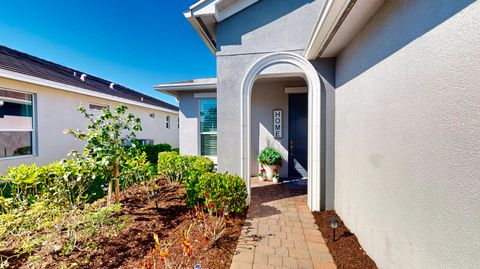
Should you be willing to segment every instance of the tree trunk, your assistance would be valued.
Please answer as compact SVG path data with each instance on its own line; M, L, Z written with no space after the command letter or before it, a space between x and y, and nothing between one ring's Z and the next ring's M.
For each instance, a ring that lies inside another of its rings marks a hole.
M120 188L119 184L118 167L118 156L115 161L114 171L115 183L115 201L116 203L120 203Z
M112 180L109 180L108 190L107 199L107 205L110 205L112 198Z

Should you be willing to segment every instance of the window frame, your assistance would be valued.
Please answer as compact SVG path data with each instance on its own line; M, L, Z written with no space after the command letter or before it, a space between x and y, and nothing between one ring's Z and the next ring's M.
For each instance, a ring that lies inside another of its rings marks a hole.
M170 122L171 124L170 119L171 121L170 115L167 115L166 118L166 129L171 129L171 125Z
M9 160L13 160L17 159L37 157L38 155L38 132L37 109L37 94L33 92L29 92L25 91L12 89L8 88L0 87L1 90L20 93L25 94L31 95L32 97L32 127L31 131L32 135L32 153L27 155L23 155L4 157L0 157L0 161ZM0 129L0 132L5 131L17 131L19 130L11 129L3 129L5 130Z
M90 109L88 110L96 111L100 111L100 112L104 110L105 109L109 110L110 108L110 106L105 104L95 103L89 103L88 108ZM91 106L97 106L95 107L91 108L93 107ZM98 108L103 107L100 109Z
M207 97L203 98L198 98L198 111L197 115L198 129L198 155L201 156L207 157L211 159L216 163L216 161L218 154L218 143L217 146L217 155L203 155L202 152L202 135L216 135L217 139L217 144L218 142L218 103L217 98ZM216 105L217 111L217 131L213 132L202 132L201 129L201 102L208 100L214 100Z

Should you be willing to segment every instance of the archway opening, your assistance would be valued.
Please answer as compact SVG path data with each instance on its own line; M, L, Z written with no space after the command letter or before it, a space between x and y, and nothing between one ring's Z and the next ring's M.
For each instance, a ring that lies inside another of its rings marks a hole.
M283 53L273 53L263 57L258 60L250 67L245 76L242 83L241 142L241 171L243 177L247 180L247 184L249 196L247 202L250 203L251 191L251 179L252 172L258 169L254 163L255 143L253 142L252 131L256 126L251 125L256 122L256 116L252 118L253 108L256 110L254 90L255 85L262 85L262 80L268 83L268 80L284 80L299 77L303 79L303 86L298 86L298 88L302 87L307 90L307 133L305 133L307 149L307 200L309 208L314 211L320 210L320 181L321 139L320 135L321 127L321 117L320 113L321 101L321 86L319 77L314 67L306 59L299 55L292 53L281 52ZM281 148L288 145L288 138L286 143L277 142L276 144ZM260 126L258 126L259 130L260 135Z

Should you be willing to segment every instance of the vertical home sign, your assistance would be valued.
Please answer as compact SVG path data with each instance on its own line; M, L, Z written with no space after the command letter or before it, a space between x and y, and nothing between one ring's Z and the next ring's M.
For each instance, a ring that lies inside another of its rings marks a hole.
M273 112L273 132L274 138L282 138L282 110L280 109L274 109Z

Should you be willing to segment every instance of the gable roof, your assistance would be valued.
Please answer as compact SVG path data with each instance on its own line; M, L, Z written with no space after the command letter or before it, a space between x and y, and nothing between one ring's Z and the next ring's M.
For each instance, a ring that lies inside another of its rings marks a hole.
M174 112L178 111L178 107L139 92L129 88L77 70L60 65L28 54L0 45L0 69L12 72L46 80L66 85L101 94L102 98L111 99L122 102L124 100L131 104L152 106L162 110L166 110ZM110 97L118 97L116 98L108 98Z

